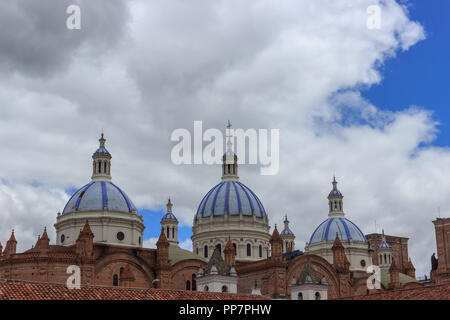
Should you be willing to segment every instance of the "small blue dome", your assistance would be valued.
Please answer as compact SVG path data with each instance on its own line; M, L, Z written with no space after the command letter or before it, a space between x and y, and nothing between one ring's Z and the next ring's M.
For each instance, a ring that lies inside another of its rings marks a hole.
M337 189L333 189L329 194L330 195L340 195L342 196L341 192Z
M289 229L284 229L281 233L281 235L294 235L294 233Z
M72 212L95 211L101 211L105 208L110 211L127 212L131 213L132 211L137 209L126 194L117 186L110 182L100 181L91 182L75 192L67 203L63 211L63 214Z
M378 248L391 248L389 244L385 242L381 243L378 245Z
M226 214L233 215L238 215L242 212L243 216L252 216L261 217L267 219L267 215L261 202L253 191L239 181L223 181L212 188L205 196L202 200L199 206L195 217L197 219L201 217L207 217L211 215L216 216L222 216Z
M170 220L177 220L177 219L173 213L166 213L161 220L169 219Z
M110 154L108 150L106 148L102 147L98 148L95 152L95 153L99 153Z
M349 240L350 238L354 241L368 242L367 241L363 233L354 223L349 220L345 218L328 218L319 225L313 233L310 239L309 244L318 243L324 241L334 241L337 233L340 240L345 241Z

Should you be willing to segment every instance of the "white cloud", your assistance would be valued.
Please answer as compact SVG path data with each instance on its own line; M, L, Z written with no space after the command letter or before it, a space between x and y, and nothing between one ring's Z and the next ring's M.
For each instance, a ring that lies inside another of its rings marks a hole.
M450 162L449 150L429 145L438 130L431 114L418 107L402 106L404 111L386 112L360 97L360 89L382 81L379 67L400 50L413 50L412 46L424 38L424 30L419 24L409 19L405 8L394 1L353 0L339 1L201 1L194 5L182 1L129 1L131 19L113 12L108 13L117 20L117 38L108 33L110 47L97 55L91 40L86 40L76 53L51 46L55 56L63 60L67 71L36 78L18 67L14 74L0 74L0 177L11 184L2 188L0 212L2 239L7 240L11 228L16 228L18 240L30 245L44 225L50 226L64 206L63 189L84 184L90 179L91 153L96 149L99 132L104 128L108 148L112 155L112 174L115 183L120 184L138 207L161 208L170 194L173 201L175 214L183 225L190 225L197 206L203 196L220 178L220 168L211 166L174 166L170 160L170 133L178 127L192 129L193 120L203 120L205 127L223 128L228 119L241 128L280 128L280 173L275 176L260 176L256 167L244 166L240 167L240 177L261 199L269 215L271 225L282 222L282 215L288 214L300 249L318 224L327 217L327 197L333 172L337 175L344 197L346 214L367 233L373 231L374 220L389 234L410 237L410 254L420 275L429 271L429 258L435 245L432 220L439 205L443 208L450 185L446 178ZM375 3L382 5L382 29L368 30L366 7ZM10 44L0 36L0 56ZM144 241L145 247L155 247L156 237ZM94 39L107 31L99 26L95 32ZM182 245L188 248L190 239L182 240ZM9 56L14 65L21 62Z
M156 242L158 241L159 237L154 237L147 239L143 241L143 247L146 248L152 248L156 249Z
M192 242L190 238L188 238L183 241L179 243L179 246L183 249L187 250L192 251Z

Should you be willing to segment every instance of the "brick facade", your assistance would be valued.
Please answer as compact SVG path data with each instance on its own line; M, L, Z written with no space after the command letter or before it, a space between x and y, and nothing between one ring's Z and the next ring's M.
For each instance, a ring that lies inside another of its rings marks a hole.
M450 218L437 218L433 223L435 227L436 241L437 252L438 264L437 270L432 271L431 276L433 280L437 283L445 283L450 282Z

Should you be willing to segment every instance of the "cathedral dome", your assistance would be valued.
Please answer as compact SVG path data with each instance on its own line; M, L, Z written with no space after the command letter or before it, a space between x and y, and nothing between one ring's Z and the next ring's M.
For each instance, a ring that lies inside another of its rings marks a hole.
M127 195L118 187L113 183L106 181L92 181L75 192L67 203L63 211L63 214L73 212L98 211L109 210L107 211L126 212L130 213L137 209Z
M316 229L313 233L308 244L312 244L326 241L333 242L336 237L336 232L341 241L346 241L351 239L354 241L367 242L367 241L363 233L356 224L345 218L334 218L330 217L321 223Z
M245 216L254 216L267 219L267 215L261 202L253 191L242 183L236 180L237 181L222 181L211 189L204 197L200 203L195 218L198 219L204 217L230 215L238 215L241 213Z

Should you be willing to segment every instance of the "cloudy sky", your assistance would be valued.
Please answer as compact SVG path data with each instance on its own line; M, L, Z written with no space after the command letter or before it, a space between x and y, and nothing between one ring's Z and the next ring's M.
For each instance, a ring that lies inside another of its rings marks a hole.
M147 246L153 246L159 231L159 221L168 195L174 200L174 212L181 222L180 231L183 248L189 248L193 215L204 194L220 180L221 167L209 165L174 165L169 157L175 144L169 138L175 129L184 128L192 132L195 119L203 121L203 127L223 129L230 118L235 128L280 129L280 169L277 175L265 176L259 175L259 165L241 165L240 179L259 196L268 212L271 226L282 223L282 217L287 213L296 236L296 247L302 250L315 227L327 217L327 197L334 173L343 192L345 214L367 234L384 229L386 233L410 238L410 254L419 276L429 272L429 258L435 249L433 220L439 215L450 216L446 203L450 186L450 118L446 107L449 65L446 61L450 51L441 37L449 32L449 25L443 23L443 2L425 10L413 1L373 0L307 1L206 1L135 1L18 0L3 3L0 18L0 239L4 245L14 227L19 250L29 249L46 225L51 231L51 241L55 239L53 224L72 192L89 181L91 172L91 154L97 148L100 131L104 130L108 149L113 155L112 180L124 189L145 217ZM77 3L81 9L81 30L66 29L67 6ZM381 29L368 29L366 7L376 4L381 7Z

